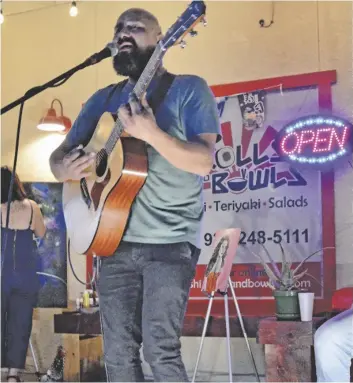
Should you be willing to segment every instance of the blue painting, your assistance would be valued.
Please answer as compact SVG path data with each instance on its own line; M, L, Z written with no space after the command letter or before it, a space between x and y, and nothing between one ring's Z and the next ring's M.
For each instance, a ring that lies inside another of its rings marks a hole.
M41 209L47 230L44 239L37 239L39 258L38 274L40 282L40 289L37 306L41 308L60 308L67 307L67 262L66 229L62 206L62 184L37 182L30 183L26 182L24 186L28 194L29 198L37 202Z

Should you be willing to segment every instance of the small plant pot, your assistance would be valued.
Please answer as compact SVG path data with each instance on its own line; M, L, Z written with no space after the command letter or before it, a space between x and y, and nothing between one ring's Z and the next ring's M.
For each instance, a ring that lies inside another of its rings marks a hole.
M276 307L276 316L278 320L300 320L300 311L298 295L298 291L287 291L275 290L273 293L275 299Z

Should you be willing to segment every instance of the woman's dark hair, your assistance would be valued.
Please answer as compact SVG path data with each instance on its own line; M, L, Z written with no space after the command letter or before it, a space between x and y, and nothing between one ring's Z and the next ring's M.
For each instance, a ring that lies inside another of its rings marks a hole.
M219 255L220 249L223 243L226 242L226 250L222 256L222 265L223 267L225 257L226 257L228 251L230 239L227 235L221 238L219 242L215 248L210 261L206 270L205 275L208 276L208 275L212 269L213 265L215 264L217 259Z
M2 165L1 170L1 203L8 203L8 195L10 187L12 172L11 168ZM21 182L17 174L15 174L14 180L12 197L11 201L21 201L28 197Z

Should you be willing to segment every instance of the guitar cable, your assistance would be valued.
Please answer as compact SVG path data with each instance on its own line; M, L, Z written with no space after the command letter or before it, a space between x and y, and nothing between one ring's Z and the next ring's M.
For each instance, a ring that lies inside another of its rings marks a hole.
M81 280L80 279L75 272L73 267L71 259L70 244L70 239L68 239L67 247L67 251L69 263L73 274L77 281L82 284L86 286L87 286L87 284L91 286L91 289L93 289L93 284L97 283L96 282L97 270L97 257L95 254L93 257L93 275L89 282L88 283Z

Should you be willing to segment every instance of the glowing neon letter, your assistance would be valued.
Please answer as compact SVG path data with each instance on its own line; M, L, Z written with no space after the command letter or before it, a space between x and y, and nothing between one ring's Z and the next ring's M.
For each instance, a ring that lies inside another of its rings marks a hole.
M293 132L292 132L283 137L281 144L281 146L282 152L288 155L293 153L297 150L299 138L297 133ZM286 147L286 142L291 136L295 136L296 140L296 144L293 150L287 150Z
M336 141L342 151L344 148L344 146L346 142L347 132L348 129L347 126L345 126L342 134L341 141L340 141L336 131L335 129L332 129L330 140L330 144L329 149L330 151L333 140L333 136L335 136Z
M298 147L298 153L301 153L302 151L302 146L309 143L313 142L315 137L315 134L313 130L304 130L300 132L300 137ZM310 137L306 139L305 136L309 134L310 135L311 135Z
M331 140L332 134L332 128L325 128L321 129L318 129L316 133L314 147L313 151L314 153L316 152L329 151L331 147L332 138ZM318 143L322 142L326 142L328 141L328 137L327 136L323 138L319 138L321 132L331 132L329 145L327 147L323 148L318 148Z

